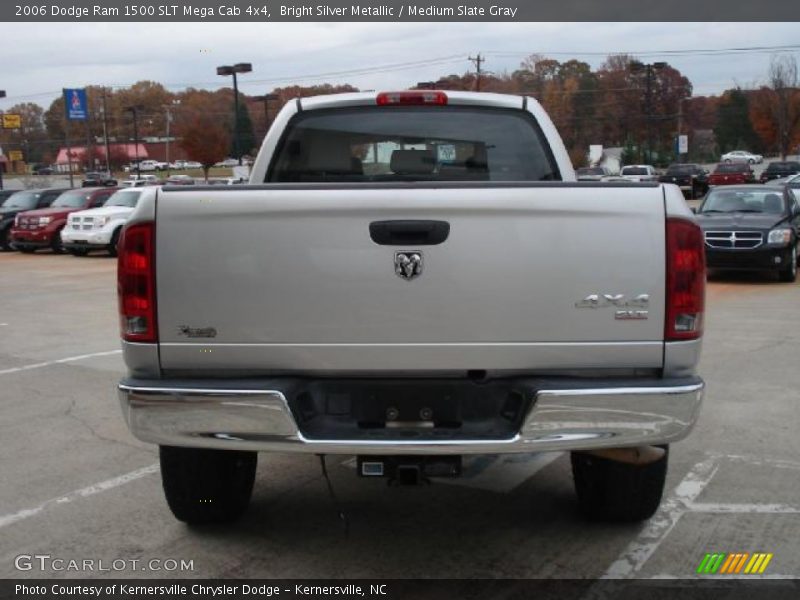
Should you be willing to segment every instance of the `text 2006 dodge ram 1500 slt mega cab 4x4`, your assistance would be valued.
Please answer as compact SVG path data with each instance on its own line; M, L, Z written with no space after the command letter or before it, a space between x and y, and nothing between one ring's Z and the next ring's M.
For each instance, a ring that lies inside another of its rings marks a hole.
M412 483L431 477L459 475L463 455L570 450L579 506L591 518L637 521L651 516L659 505L665 480L669 444L686 436L697 418L704 384L695 372L701 345L705 283L703 237L677 186L652 183L576 183L569 158L553 124L536 101L518 96L436 91L331 95L292 101L283 108L264 141L248 186L147 188L120 239L119 286L123 349L130 374L118 386L124 414L135 437L160 445L161 471L168 504L177 518L190 523L231 520L249 504L258 451L356 455L359 475Z

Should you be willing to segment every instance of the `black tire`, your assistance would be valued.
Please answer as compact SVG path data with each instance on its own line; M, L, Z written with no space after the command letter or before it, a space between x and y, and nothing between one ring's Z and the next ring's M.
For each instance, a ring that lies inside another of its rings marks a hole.
M51 248L54 254L63 254L65 250L64 249L61 239L61 229L54 234L51 244Z
M119 239L121 232L122 227L118 227L113 233L110 242L108 251L110 256L116 257L118 253L118 245Z
M590 519L601 521L626 522L636 522L650 518L659 507L665 483L668 460L668 447L664 446L666 451L663 457L654 463L643 466L622 463L580 452L571 452L571 458L574 483L581 512Z
M68 252L74 256L84 256L88 255L88 250L81 248L73 248L68 250Z
M797 277L797 256L793 253L792 259L789 266L785 269L779 271L778 274L779 279L781 282L792 283L796 281Z
M5 228L7 229L0 230L0 251L8 251L12 250L9 244L9 228Z
M19 248L19 251L25 254L32 254L35 252L35 248L31 248L30 247L26 248Z
M169 508L178 520L191 524L221 523L234 521L244 513L251 497L257 462L257 454L253 452L226 450L217 450L160 446L160 462L163 488Z

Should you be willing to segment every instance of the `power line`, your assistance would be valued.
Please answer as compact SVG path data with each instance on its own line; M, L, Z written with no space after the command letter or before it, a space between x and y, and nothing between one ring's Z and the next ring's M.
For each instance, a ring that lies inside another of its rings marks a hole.
M773 46L758 46L703 49L657 50L629 51L554 51L550 52L510 51L501 50L487 51L487 54L512 57L517 56L526 57L537 54L544 56L602 56L627 55L645 57L664 56L703 55L707 56L748 53L768 53L785 51L791 52L800 50L800 44L786 44Z
M461 62L461 54L453 54L423 60L384 64L367 67L292 76L258 79L249 79L244 87L256 85L315 81L333 77L366 75L376 73L415 69L424 66L433 66ZM800 51L800 44L786 44L773 46L757 46L708 49L657 50L637 51L555 51L542 53L543 56L607 56L628 54L643 57L666 56L688 56L695 55L706 56L754 53L770 53L784 51ZM186 88L198 86L218 86L218 81L201 81L197 82L178 82L161 84L165 89ZM47 96L60 95L61 89L22 95L9 96L6 100L13 101ZM493 50L485 52L494 56L509 57L528 57L538 52ZM468 59L476 64L479 82L482 74L481 63L487 59L479 53L474 59L471 55ZM129 89L133 84L128 84L113 84L105 86L116 89Z

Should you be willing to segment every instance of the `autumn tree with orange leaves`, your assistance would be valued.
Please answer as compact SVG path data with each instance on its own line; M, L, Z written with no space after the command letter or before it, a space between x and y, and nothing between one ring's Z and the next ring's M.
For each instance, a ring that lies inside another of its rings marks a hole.
M225 120L226 113L220 104L226 99L215 93L199 90L192 90L183 95L181 107L176 126L180 146L184 149L189 159L201 163L206 181L208 180L209 169L216 163L225 159L230 148L231 140L229 129Z

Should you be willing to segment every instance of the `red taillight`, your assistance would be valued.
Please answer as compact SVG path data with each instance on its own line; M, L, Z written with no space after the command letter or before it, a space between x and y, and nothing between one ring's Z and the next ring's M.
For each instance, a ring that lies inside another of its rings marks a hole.
M401 92L383 92L378 94L376 98L377 105L381 106L398 105L446 105L448 102L448 96L442 91L403 91Z
M676 218L666 220L666 248L667 252L665 341L697 339L702 335L706 276L704 243L702 231L698 225L690 221Z
M143 222L128 226L123 231L118 243L118 290L121 334L123 339L131 342L158 343L158 332L156 318L155 259L155 226L153 222Z

